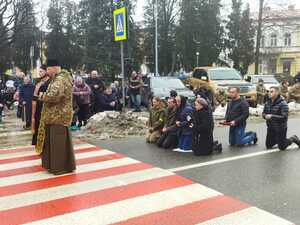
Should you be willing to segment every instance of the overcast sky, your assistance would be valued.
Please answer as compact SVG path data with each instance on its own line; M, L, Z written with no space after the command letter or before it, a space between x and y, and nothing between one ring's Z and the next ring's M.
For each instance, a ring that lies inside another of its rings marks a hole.
M300 0L265 0L266 4L270 5L272 7L286 7L289 5L293 4L297 7L295 8L300 8ZM143 20L143 8L145 4L146 0L137 0L137 7L135 11L136 13L134 17L136 21L140 21ZM259 0L243 0L244 4L249 3L252 11L256 11L258 10L258 6ZM45 9L48 7L50 0L42 0L44 1L38 0L34 0L40 7L42 4L43 9ZM225 7L222 9L226 11L230 10L230 4L232 0L221 0L222 3ZM75 0L74 1L78 2L81 0Z
M293 4L298 8L300 8L300 0L265 0L265 2L269 5L273 7L286 7ZM145 4L146 0L137 0L137 2L138 2L136 11L135 20L140 21L143 19L143 8ZM258 10L258 6L259 0L243 0L244 4L249 3L252 11L256 11ZM231 0L222 0L222 4L225 6L224 9L224 10L228 10L228 8L230 9Z

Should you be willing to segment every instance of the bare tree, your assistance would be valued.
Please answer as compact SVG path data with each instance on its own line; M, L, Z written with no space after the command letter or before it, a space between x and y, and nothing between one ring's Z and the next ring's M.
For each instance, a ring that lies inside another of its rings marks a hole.
M23 0L0 0L0 49L6 45L11 45L14 41L15 35L24 28L26 27L26 17L31 16L35 16L33 15L28 15L28 11L27 6L26 4L21 4L19 3Z

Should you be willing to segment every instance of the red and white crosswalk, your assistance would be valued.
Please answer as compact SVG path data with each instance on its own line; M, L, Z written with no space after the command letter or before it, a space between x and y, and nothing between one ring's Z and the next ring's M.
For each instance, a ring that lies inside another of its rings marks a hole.
M95 146L77 141L75 145L75 150L77 165L77 169L75 173L56 176L49 174L42 169L39 157L35 155L33 148L28 146L6 149L0 149L0 225L17 225L21 224L32 225L100 225L112 224L125 225L266 225L292 225L293 223L234 199L216 191L166 170L160 169L105 149L101 149Z

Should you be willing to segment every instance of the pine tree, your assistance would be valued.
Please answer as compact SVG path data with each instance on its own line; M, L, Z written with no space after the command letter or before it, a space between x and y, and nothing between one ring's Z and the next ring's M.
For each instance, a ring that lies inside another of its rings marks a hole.
M180 22L177 32L177 44L185 69L189 71L195 67L197 62L196 52L199 52L199 66L208 66L217 60L223 46L223 28L221 24L220 13L220 0L182 0Z
M0 74L2 74L11 66L10 64L11 54L11 50L7 35L8 35L6 31L5 32L6 27L3 24L1 20L0 21L0 34L1 32L3 36L0 38L3 39L1 43L0 50Z
M49 58L56 58L60 62L63 67L67 67L66 62L68 58L69 54L68 53L68 41L65 35L63 30L64 26L63 21L63 14L64 10L63 6L59 0L51 0L50 6L47 13L48 21L48 28L50 31L46 38L47 47L46 52L46 57Z
M83 57L82 58L83 50L83 46L80 45L80 40L78 22L79 19L78 14L78 7L75 3L68 0L64 2L64 8L65 16L64 23L65 37L67 41L67 45L66 47L68 56L66 59L65 64L67 68L78 69L79 69L82 63Z
M233 60L235 69L239 70L242 74L246 74L248 70L248 66L254 61L254 36L255 34L252 20L250 17L250 8L248 4L244 10L242 10L242 0L232 0L232 12L229 17L229 20L227 24L228 34L228 39L225 44L230 51L229 57Z
M120 74L121 69L120 66L120 44L114 41L113 30L113 1L101 0L82 0L79 7L80 9L79 13L81 22L80 23L80 30L81 38L80 42L84 47L84 57L83 61L87 71L97 69L103 73L107 79L113 79L116 74ZM131 0L124 3L127 9L128 39L124 42L125 64L127 73L124 75L128 75L132 69L132 68L137 67L138 62L137 57L137 29L132 18L133 6L137 0Z
M255 28L253 24L253 20L251 19L250 12L250 7L248 3L245 9L242 14L241 23L241 73L246 75L248 71L248 67L254 62L255 51L255 44L254 40L255 34Z
M22 1L19 1L16 7L23 9L27 9L23 11L25 20L21 22L23 23L22 29L16 29L15 31L13 47L13 60L15 61L15 65L19 68L26 73L30 70L31 66L31 62L30 51L31 47L34 47L34 53L33 62L35 62L38 57L38 53L37 38L38 30L36 26L36 22L35 18L34 7L32 0L26 0ZM16 23L22 23L17 20Z
M163 74L167 74L173 70L176 57L176 50L175 46L176 40L176 28L175 24L178 13L178 8L179 0L162 0L158 2L158 43L159 71ZM155 52L155 23L154 10L155 5L153 0L148 0L144 10L145 12L145 44L143 48L144 55L150 63L150 67L152 71L154 70Z

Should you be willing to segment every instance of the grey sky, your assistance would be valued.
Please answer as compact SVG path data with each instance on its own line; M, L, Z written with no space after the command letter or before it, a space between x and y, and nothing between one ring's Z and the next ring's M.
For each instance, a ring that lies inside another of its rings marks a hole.
M285 7L289 5L293 4L298 8L300 8L300 0L265 0L267 4L271 6L272 7ZM137 0L137 7L136 11L135 20L140 21L143 19L143 8L145 4L146 0ZM244 3L249 3L252 11L256 11L258 10L258 6L259 0L243 0ZM228 7L230 10L230 6L231 0L222 0L222 4L225 6L224 9L224 10L228 10Z
M266 4L267 4L273 7L286 7L289 5L293 4L298 8L300 8L300 0L265 0ZM137 0L137 7L135 11L136 13L134 17L136 21L141 21L143 18L143 8L145 4L146 0ZM243 0L244 3L249 3L252 11L257 11L258 9L258 4L259 0ZM50 1L51 0L45 0L43 1L39 0L35 0L35 2L45 10L47 8ZM227 10L226 11L230 10L230 6L231 0L222 0L222 4L225 6L223 10ZM79 0L75 0L73 1L79 2Z

